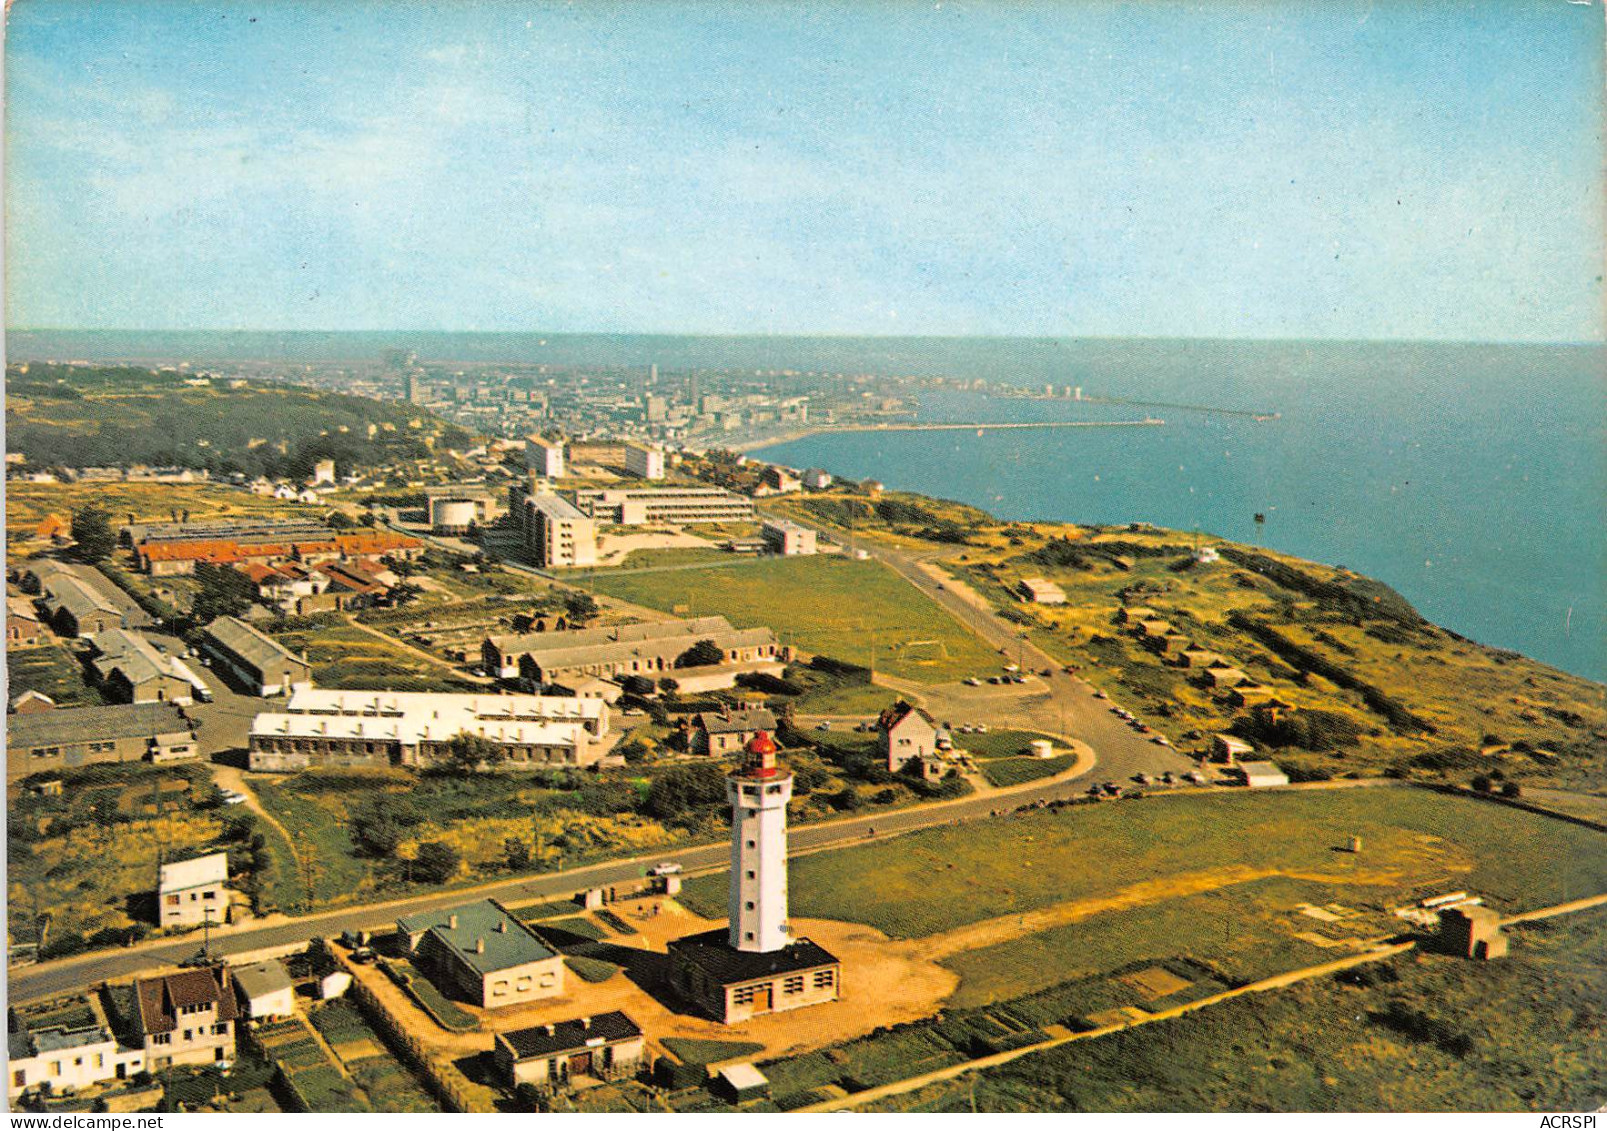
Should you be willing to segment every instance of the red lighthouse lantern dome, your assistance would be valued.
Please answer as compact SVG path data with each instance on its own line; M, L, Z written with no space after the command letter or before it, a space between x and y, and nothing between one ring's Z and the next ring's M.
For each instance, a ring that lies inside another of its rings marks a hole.
M747 766L750 771L774 771L776 767L775 761L777 750L775 742L767 732L760 731L746 744Z

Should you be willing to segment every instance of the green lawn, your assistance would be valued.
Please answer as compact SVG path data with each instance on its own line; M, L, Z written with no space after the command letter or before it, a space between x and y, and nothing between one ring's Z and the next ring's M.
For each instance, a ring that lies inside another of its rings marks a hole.
M953 734L955 745L967 751L979 759L1011 758L1025 755L1032 740L1052 737L1036 732L1004 729L992 730L984 734Z
M1232 866L1284 869L1335 878L1334 900L1375 904L1462 888L1475 891L1500 910L1535 908L1607 889L1607 834L1486 802L1404 787L1172 796L1116 804L1075 806L928 830L876 844L803 856L789 866L793 914L865 923L899 937L920 937L975 921L1110 892L1156 878ZM691 879L681 900L704 915L724 914L724 875ZM1367 848L1359 856L1334 849L1360 834Z
M565 964L584 981L590 983L598 983L606 981L619 971L620 967L610 962L576 955L564 957Z
M1042 990L1068 980L1083 978L1129 965L1185 957L1203 962L1219 973L1225 982L1240 984L1332 959L1341 953L1295 937L1296 932L1316 928L1319 924L1289 909L1304 901L1320 905L1334 898L1327 885L1271 878L1131 909L1105 912L1071 924L945 958L943 964L962 976L961 986L948 1004L955 1008L986 1005ZM1374 913L1351 920L1360 937L1376 937L1399 928L1384 916ZM1070 1013L1092 1012L1067 1006L1049 1021Z
M292 780L284 782L253 782L253 788L263 805L288 831L300 848L305 845L312 868L312 908L318 908L350 901L362 889L370 885L372 869L369 862L354 856L350 836L336 814L294 789ZM308 896L304 869L299 861L293 861L288 867L277 869L276 886L281 898L294 898L297 906L305 905Z
M991 667L996 655L896 573L877 562L846 560L834 555L768 559L739 568L715 568L604 576L585 582L599 592L669 612L682 605L698 615L723 614L739 627L769 625L785 643L901 677L927 682L943 682Z
M1052 776L1070 768L1074 760L1070 755L1046 759L1021 757L997 758L986 761L981 766L982 775L995 787L1007 787Z

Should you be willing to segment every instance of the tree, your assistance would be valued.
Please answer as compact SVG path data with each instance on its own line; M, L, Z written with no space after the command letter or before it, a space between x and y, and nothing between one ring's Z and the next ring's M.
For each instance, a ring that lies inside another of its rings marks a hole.
M487 737L461 731L448 742L446 750L446 764L450 769L467 774L474 774L491 767L502 761L505 755L505 748Z
M851 811L859 809L863 804L863 799L859 793L850 786L846 786L831 797L831 804L840 811Z
M651 678L639 675L628 675L620 682L625 694L640 696L648 696L654 693L655 685Z
M92 504L82 508L74 514L71 525L71 534L77 545L77 555L87 562L98 563L110 557L116 546L116 537L111 528L105 510Z
M1482 774L1474 777L1471 781L1471 786L1476 792L1483 793L1490 793L1492 786L1492 780L1487 776Z
M358 847L369 856L381 859L394 855L403 835L402 825L390 808L384 794L374 798L365 806L353 813L351 827L352 836Z
M196 569L196 579L200 587L191 604L191 616L198 623L207 623L221 616L242 616L252 604L253 589L249 579L233 567L199 563Z
M510 871L519 872L525 870L529 867L532 857L530 845L518 837L510 837L505 840L504 847L505 860Z
M355 525L353 518L341 511L333 511L326 519L327 525L333 529L340 530L349 530Z
M659 689L666 695L675 695L679 690L679 682L671 677L663 677L658 682Z
M705 639L697 642L677 657L674 663L675 668L682 668L719 665L725 660L725 654L713 640Z
M564 606L571 622L586 621L597 615L599 611L599 607L595 599L590 593L576 589L565 594L563 600Z
M646 806L651 815L670 823L695 824L703 812L710 810L725 800L726 781L724 772L716 765L704 763L673 767L657 777L650 786Z
M1508 781L1503 783L1500 790L1500 795L1505 798L1516 799L1521 796L1521 786L1515 781Z
M403 582L393 587L390 591L390 597L393 603L398 607L407 605L417 600L422 594L422 588L410 582Z
M447 882L457 873L462 861L457 851L443 842L432 841L419 844L413 864L413 873L416 878L427 883L439 884Z

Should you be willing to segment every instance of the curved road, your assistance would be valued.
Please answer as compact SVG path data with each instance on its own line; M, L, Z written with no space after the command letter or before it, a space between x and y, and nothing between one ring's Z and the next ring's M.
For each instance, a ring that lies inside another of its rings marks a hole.
M640 881L648 866L666 857L661 853L595 864L565 872L546 873L393 901L345 908L275 922L214 930L210 943L214 955L227 956L298 943L316 936L330 937L348 929L389 930L399 916L458 905L468 900L491 897L513 904L571 896L585 888ZM992 811L1034 802L1081 795L1083 788L1072 775L979 796L791 828L789 851L796 853L867 842L874 828L876 839L961 820L988 817ZM10 996L14 1002L54 996L107 980L118 980L151 968L176 963L197 953L201 936L190 936L12 969L9 973ZM721 870L728 866L730 849L725 841L679 849L672 856L690 872Z

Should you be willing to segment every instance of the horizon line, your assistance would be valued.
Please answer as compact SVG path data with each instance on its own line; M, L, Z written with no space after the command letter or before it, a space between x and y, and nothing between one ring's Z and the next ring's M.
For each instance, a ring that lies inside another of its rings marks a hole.
M1607 346L1607 338L1561 339L1422 337L1303 337L1207 335L994 334L911 334L819 332L737 332L617 330L517 330L365 328L361 329L197 328L67 327L6 327L4 334L124 334L351 335L453 335L580 337L649 337L683 339L715 338L761 340L992 341L1041 342L1070 341L1107 342L1195 342L1277 344L1319 343L1328 344L1430 345Z

